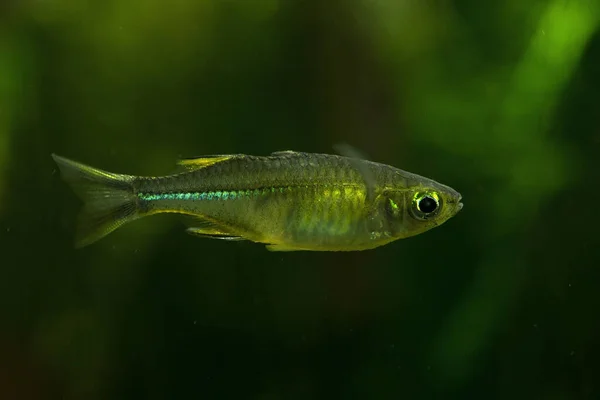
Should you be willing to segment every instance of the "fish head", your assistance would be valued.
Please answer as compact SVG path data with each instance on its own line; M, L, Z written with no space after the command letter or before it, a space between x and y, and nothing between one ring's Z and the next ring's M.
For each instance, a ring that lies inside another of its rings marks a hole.
M394 240L414 236L427 231L442 224L459 212L463 207L461 194L452 188L429 179L418 177L418 179L405 179L402 185L389 187L380 194L378 204L379 214L384 221L381 221L386 231L386 235Z

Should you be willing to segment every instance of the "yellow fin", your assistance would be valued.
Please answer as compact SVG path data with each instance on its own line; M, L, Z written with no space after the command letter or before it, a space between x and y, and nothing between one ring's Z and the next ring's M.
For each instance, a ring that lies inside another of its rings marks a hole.
M236 157L236 155L215 155L213 156L206 156L183 159L178 161L178 165L185 167L186 169L193 170L204 168Z

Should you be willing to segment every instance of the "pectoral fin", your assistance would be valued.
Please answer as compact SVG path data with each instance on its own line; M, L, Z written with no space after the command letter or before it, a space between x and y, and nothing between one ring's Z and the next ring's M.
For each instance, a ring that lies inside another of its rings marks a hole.
M334 145L334 149L341 155L350 159L353 166L362 176L366 186L367 191L366 200L367 202L371 200L375 197L375 178L373 173L364 160L367 160L367 157L355 148L345 143L341 143Z
M195 217L193 218L186 218L186 223L191 226L185 230L187 233L195 236L207 238L236 241L237 240L246 240L231 228L225 224L215 221L199 217Z
M229 234L222 232L206 230L202 228L189 228L185 231L192 235L204 238L217 239L233 241L238 241L247 240L242 237L238 236L233 236Z

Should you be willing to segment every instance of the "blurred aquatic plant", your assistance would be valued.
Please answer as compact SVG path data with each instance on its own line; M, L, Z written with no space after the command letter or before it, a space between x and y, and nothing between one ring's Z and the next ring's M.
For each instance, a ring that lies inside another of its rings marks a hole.
M598 28L598 4L587 1L554 0L520 12L528 13L532 26L512 26L514 5L508 1L505 6L506 11L501 21L530 39L517 61L500 68L496 65L485 67L485 63L472 58L476 53L473 34L466 35L456 10L451 7L435 8L429 3L407 1L393 7L390 2L374 2L382 19L392 19L400 13L406 20L412 16L405 14L408 7L423 17L429 29L414 32L402 25L385 25L385 31L378 33L383 41L395 38L382 47L384 52L394 48L394 44L402 43L401 59L417 79L401 82L409 87L407 101L412 128L417 134L411 139L418 145L434 146L460 156L464 161L453 168L465 181L493 178L497 184L477 193L485 197L485 210L480 208L481 196L464 193L466 208L486 216L478 238L489 251L481 262L471 290L465 294L464 299L448 317L446 325L438 334L433 351L434 364L441 367L440 375L460 381L472 371L474 360L488 344L509 311L516 304L528 266L522 260L522 246L516 245L517 237L506 243L506 235L511 235L537 217L544 202L575 178L570 150L566 144L550 136L556 105L579 62L589 40ZM464 54L470 54L464 76L450 78L454 63L464 59ZM409 37L408 42L395 40L398 36ZM415 41L418 45L405 47Z
M25 117L23 108L27 101L33 101L30 97L34 79L31 72L31 54L29 54L29 42L17 33L10 30L8 26L0 25L0 213L2 213L4 196L7 189L6 185L8 180L6 175L11 161L11 141L20 119ZM36 115L29 115L30 118Z
M125 392L167 393L200 390L205 397L223 390L222 381L265 379L264 391L276 397L300 375L312 391L342 383L345 390L361 389L367 398L448 389L466 384L477 387L475 371L494 363L482 357L500 345L493 341L521 301L532 266L525 247L532 241L544 246L542 239L526 237L530 226L545 221L541 213L556 194L579 178L572 141L557 129L556 107L598 25L598 2L579 0L513 0L493 2L420 0L280 1L90 1L56 0L13 2L11 18L0 17L0 232L6 249L0 280L11 287L0 291L7 313L5 333L31 345L33 354L64 382L71 397L102 398ZM120 173L168 174L178 156L231 152L264 153L286 149L327 151L340 140L355 144L375 159L448 181L465 197L465 209L453 227L434 234L435 252L427 239L349 257L269 256L261 249L241 246L239 252L187 238L172 218L140 221L87 252L71 251L72 223L79 205L62 185L51 191L52 151ZM214 364L240 363L252 367L215 371ZM247 396L252 392L246 385L233 385ZM39 205L40 192L50 200ZM424 252L433 261L421 264ZM588 299L580 293L581 308Z
M488 195L493 196L495 211L487 223L494 230L486 235L491 250L482 264L472 292L466 294L462 304L448 318L448 326L440 332L437 345L438 359L446 368L446 374L460 377L471 370L473 359L490 340L496 325L505 320L506 312L516 306L528 267L519 261L519 255L510 252L501 239L537 216L543 203L576 177L567 160L572 156L567 146L548 137L557 103L580 60L590 38L596 32L600 18L598 4L585 1L571 1L557 0L549 3L537 22L537 27L528 47L507 82L507 91L500 104L498 116L500 120L498 128L489 132L501 154L510 153L510 168L505 168L504 184ZM483 161L477 165L486 165Z

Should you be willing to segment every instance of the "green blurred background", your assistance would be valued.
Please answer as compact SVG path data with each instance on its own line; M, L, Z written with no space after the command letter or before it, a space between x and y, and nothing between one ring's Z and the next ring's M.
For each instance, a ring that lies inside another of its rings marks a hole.
M600 243L598 209L600 202L600 2L585 0L229 0L2 0L0 10L0 399L156 399L221 398L252 399L600 399ZM90 247L73 250L74 223L80 203L59 177L49 154L53 152L114 172L153 175L172 173L177 157L219 153L267 154L283 149L331 153L336 143L349 143L375 160L435 179L461 191L465 208L439 229L374 250L356 253L269 253L262 245L201 240L185 234L178 218L157 216L130 224Z

